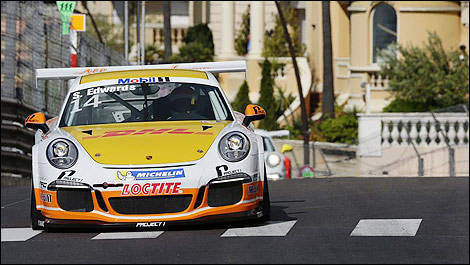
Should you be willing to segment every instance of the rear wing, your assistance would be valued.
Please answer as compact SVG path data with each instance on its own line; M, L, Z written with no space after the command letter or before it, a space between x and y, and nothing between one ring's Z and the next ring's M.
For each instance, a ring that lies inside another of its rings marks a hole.
M275 137L289 137L290 133L289 130L284 130L268 131L260 129L255 129L255 133L262 136Z
M216 73L244 72L246 73L246 61L228 61L226 62L212 62L190 63L171 64L149 65L121 66L86 67L66 68L54 68L36 69L36 80L45 79L51 80L52 79L62 79L60 80L72 79L82 75L92 74L97 73L117 71L134 70L168 69L178 69L195 70Z

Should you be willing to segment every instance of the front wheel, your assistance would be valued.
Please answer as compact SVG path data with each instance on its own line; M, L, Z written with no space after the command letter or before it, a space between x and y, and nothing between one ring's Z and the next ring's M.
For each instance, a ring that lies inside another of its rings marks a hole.
M264 171L264 180L263 197L262 208L263 214L262 221L269 221L270 219L271 210L270 205L270 198L269 194L268 181L266 173L266 168Z
M42 230L43 228L39 226L39 221L40 212L36 209L36 205L34 191L34 186L32 181L31 186L31 205L30 214L31 226L32 230Z

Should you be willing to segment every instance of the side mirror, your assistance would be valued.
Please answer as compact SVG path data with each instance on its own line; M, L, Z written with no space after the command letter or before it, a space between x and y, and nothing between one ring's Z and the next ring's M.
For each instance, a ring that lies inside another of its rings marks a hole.
M40 129L45 133L48 132L49 128L46 123L46 119L44 113L40 112L36 112L38 113L34 113L28 116L25 121L25 127L30 128L35 130Z
M289 152L293 150L293 149L292 145L288 144L283 144L281 151L283 153Z
M266 114L265 110L259 106L254 104L248 104L245 110L245 117L243 121L243 125L247 127L250 123L256 120L260 120L264 118L265 118Z

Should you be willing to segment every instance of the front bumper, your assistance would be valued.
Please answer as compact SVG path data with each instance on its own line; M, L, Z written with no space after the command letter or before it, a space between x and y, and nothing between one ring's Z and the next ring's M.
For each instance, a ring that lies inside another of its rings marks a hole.
M267 166L266 167L267 178L270 180L274 180L285 179L286 177L286 172L285 167L281 164L275 167L271 167Z
M263 182L242 183L240 199L221 200L215 200L214 195L210 195L210 187L204 186L198 189L182 189L181 194L152 196L155 198L167 197L171 199L182 195L191 197L188 206L174 212L152 213L132 212L136 209L131 209L125 213L110 202L115 198L139 199L147 199L151 196L132 196L122 197L121 191L111 190L107 191L103 190L91 189L85 192L89 193L89 203L72 202L65 206L60 190L53 191L40 189L35 189L36 202L40 202L36 207L41 213L44 227L124 227L159 228L171 225L194 223L203 223L213 221L237 219L247 219L260 217L260 205L262 201ZM86 196L80 196L81 200L85 200ZM44 202L45 197L50 202ZM220 196L220 191L215 195ZM73 194L75 199L77 194Z

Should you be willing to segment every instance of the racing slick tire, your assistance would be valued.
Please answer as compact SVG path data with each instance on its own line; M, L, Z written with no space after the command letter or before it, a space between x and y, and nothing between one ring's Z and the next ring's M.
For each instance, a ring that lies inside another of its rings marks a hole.
M266 168L264 171L264 179L263 198L262 207L263 217L260 219L263 221L269 221L270 219L271 210L270 203L270 198L269 194L268 181L266 172Z
M32 230L43 230L43 228L39 226L39 220L40 212L36 209L36 205L34 193L34 187L32 182L31 185L31 201L30 216L31 226Z

